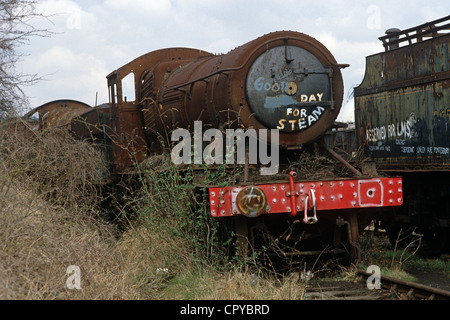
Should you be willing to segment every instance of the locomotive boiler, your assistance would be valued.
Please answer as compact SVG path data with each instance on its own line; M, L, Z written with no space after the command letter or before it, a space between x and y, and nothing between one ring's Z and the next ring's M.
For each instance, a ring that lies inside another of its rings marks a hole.
M374 160L379 171L389 175L402 175L404 182L404 205L395 209L394 221L389 222L388 229L393 241L397 240L400 230L403 238L410 239L413 232L424 236L431 252L440 253L450 249L450 92L450 64L448 48L450 43L450 15L442 18L403 30L389 29L386 36L381 37L385 51L366 57L366 70L363 82L355 90L355 122L357 143L364 148L365 154Z
M109 102L92 108L70 100L56 101L50 111L47 105L33 110L30 114L39 113L42 126L59 113L72 119L63 123L79 138L96 137L102 141L106 157L111 164L111 173L115 175L130 173L146 156L170 151L173 146L171 135L177 128L193 132L200 123L202 131L213 128L226 132L232 129L255 130L258 139L263 139L279 153L279 175L258 179L248 174L249 166L245 163L245 174L236 186L210 186L208 203L210 214L218 219L232 221L237 235L237 241L245 252L262 246L260 239L277 238L280 242L290 243L291 254L302 255L324 252L324 242L328 251L347 250L356 259L358 255L358 230L374 215L402 204L402 179L395 177L386 178L364 175L330 150L331 154L352 171L353 177L310 179L305 171L302 179L295 178L302 168L288 167L307 147L319 142L333 125L342 105L343 85L341 69L349 65L338 64L327 48L310 36L295 31L281 31L267 34L236 48L225 54L215 55L201 50L188 48L171 48L151 51L107 75ZM277 135L258 135L263 130L276 130ZM246 147L246 159L253 150ZM290 230L289 234L283 233L286 228ZM256 162L252 167L262 166Z
M162 152L161 137L167 142L172 129L183 128L193 131L195 121L201 121L203 129L216 128L280 129L279 141L274 142L284 149L297 149L320 138L326 130L331 127L339 112L342 102L343 88L341 67L326 48L316 40L306 35L295 32L283 31L266 35L239 47L223 55L214 55L196 49L176 48L157 50L140 57L107 76L111 99L112 123L117 123L115 131L119 136L134 131L136 136L125 138L126 143L133 139L137 149L143 152L136 155L139 159L146 153ZM123 92L123 78L134 78L135 88L134 98L126 97ZM114 164L119 172L129 166L125 156Z

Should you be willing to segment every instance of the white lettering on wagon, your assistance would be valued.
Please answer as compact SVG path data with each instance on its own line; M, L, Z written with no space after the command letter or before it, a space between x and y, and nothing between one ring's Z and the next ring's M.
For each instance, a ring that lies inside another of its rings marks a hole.
M388 139L412 139L414 136L414 132L413 128L415 123L415 119L411 117L410 119L401 122L390 124L386 126L382 126L371 128L366 130L366 137L368 142L373 142L384 141Z
M391 151L391 145L384 145L389 139L394 145L399 146L400 153L407 155L415 154L420 155L450 155L450 147L434 146L411 146L411 141L415 138L417 138L417 134L414 129L416 123L416 119L413 112L408 119L404 121L367 129L365 134L367 142L369 143L368 149L371 151L383 151L387 152Z

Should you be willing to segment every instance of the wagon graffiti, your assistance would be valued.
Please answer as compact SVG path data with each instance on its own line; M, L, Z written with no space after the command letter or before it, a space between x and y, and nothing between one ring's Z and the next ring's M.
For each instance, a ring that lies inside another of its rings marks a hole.
M435 138L434 141L430 141L429 138L427 122L422 119L417 118L413 112L407 120L382 126L371 128L367 128L365 132L365 137L368 145L368 149L375 157L382 152L386 152L408 156L428 156L437 155L446 156L450 155L450 148L446 141L441 141ZM440 126L439 134L446 136L447 128L447 119L435 116L433 123L435 132L438 123L446 122Z
M366 137L368 142L372 142L385 141L389 139L394 139L398 140L405 139L411 139L415 137L414 127L416 123L416 118L414 114L411 114L408 120L395 123L389 124L385 126L376 127L371 129L367 129L366 133Z

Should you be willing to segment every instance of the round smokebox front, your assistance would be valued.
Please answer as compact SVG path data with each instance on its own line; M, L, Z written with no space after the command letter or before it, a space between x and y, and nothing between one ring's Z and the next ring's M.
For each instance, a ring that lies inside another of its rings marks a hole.
M330 105L330 70L325 68L315 56L303 48L288 45L271 48L257 58L251 67L247 76L246 85L246 93L249 106L257 120L269 128L289 133L300 132L312 128L327 111Z

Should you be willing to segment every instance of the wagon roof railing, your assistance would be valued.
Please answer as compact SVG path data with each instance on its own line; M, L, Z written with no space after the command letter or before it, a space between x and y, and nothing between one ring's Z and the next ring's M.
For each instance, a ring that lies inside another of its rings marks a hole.
M382 41L386 51L388 51L399 47L399 44L407 41L409 45L414 43L444 35L448 34L450 30L450 14L448 16L432 21L422 24L418 26L403 30L395 29L390 29L386 31L387 35L383 36L378 39Z

